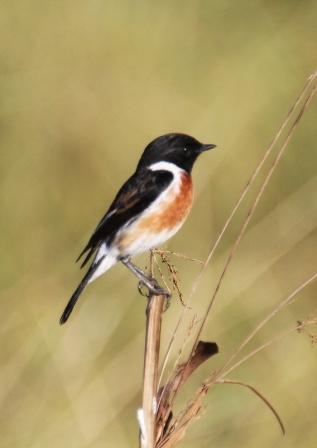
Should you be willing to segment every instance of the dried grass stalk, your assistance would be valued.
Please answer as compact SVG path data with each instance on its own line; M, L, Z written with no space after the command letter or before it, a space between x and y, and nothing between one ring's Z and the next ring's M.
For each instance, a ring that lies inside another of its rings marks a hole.
M141 446L144 448L154 448L156 437L156 422L157 400L158 371L161 333L161 325L162 315L166 298L164 295L150 295L147 310L145 347L144 360L143 397L142 406L143 415L139 413L143 419L144 425L141 424Z
M182 323L185 314L190 308L191 302L204 273L207 267L211 261L220 242L225 232L229 226L247 194L260 173L265 163L275 148L284 131L290 126L283 145L273 163L270 170L263 183L260 191L257 196L248 213L246 219L234 244L231 249L223 271L220 276L219 281L215 289L201 325L196 337L196 342L193 347L193 352L200 337L201 332L206 323L210 313L211 309L216 298L227 270L238 248L259 201L263 194L277 165L285 150L292 136L294 131L307 107L315 95L317 86L315 84L317 77L317 70L309 76L302 90L291 107L278 131L259 162L238 199L224 225L219 235L208 254L200 272L194 282L187 302L187 306L181 312L179 318L173 331L164 357L163 366L166 366L178 331ZM298 108L300 109L296 116L295 112Z
M163 363L161 378L169 356L176 334L202 275L213 256L217 246L243 200L281 136L285 134L281 145L271 165L249 210L238 235L230 251L196 335L189 357L185 362L180 363L180 355L165 385L158 390L158 373L162 314L164 307L165 297L152 295L149 300L147 311L147 325L144 364L143 406L138 415L141 429L141 443L143 448L173 448L184 436L188 425L201 415L202 401L204 397L213 386L221 384L233 384L242 386L247 388L257 395L268 407L277 419L283 433L285 432L284 426L280 417L270 402L257 389L246 382L228 379L227 375L243 363L278 340L294 331L304 331L307 326L316 324L316 317L297 322L296 326L280 334L253 350L238 361L232 363L240 352L267 322L290 303L296 295L317 278L317 273L304 282L279 304L274 309L268 316L264 318L244 341L240 345L220 369L212 374L198 389L193 398L187 405L185 409L177 415L172 414L175 400L185 382L200 365L218 351L218 346L214 343L199 341L201 333L209 317L211 309L222 285L223 280L230 264L239 246L251 219L264 192L304 113L315 94L317 89L315 81L317 77L317 71L309 77L305 86L293 105L276 135L263 156L234 207L220 234L208 255L194 284L188 301L182 312L171 337ZM167 264L174 288L181 294L178 282L177 271L169 261L164 251L157 251L163 262ZM154 256L152 252L151 270L153 276ZM317 339L315 335L310 335L313 342ZM191 329L187 335L189 339ZM190 257L181 257L186 259Z
M275 417L279 425L283 435L285 435L285 428L281 418L269 400L253 386L247 383L240 381L236 380L224 379L225 380L220 380L215 383L218 384L226 384L239 385L247 388L250 390L261 399L264 404L269 408Z

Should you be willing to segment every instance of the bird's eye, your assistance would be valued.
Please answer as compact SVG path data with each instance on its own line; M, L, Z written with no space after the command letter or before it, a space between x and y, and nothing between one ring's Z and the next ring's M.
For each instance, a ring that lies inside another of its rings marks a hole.
M187 147L185 147L183 148L186 153L188 151Z

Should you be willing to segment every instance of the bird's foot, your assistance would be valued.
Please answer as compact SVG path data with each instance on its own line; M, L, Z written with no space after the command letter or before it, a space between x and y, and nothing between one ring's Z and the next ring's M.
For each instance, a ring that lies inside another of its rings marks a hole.
M165 296L168 300L170 299L171 295L170 291L161 287L156 280L156 279L152 278L148 277L150 278L140 280L138 285L138 289L140 293L140 294L145 296L150 297L150 295L161 295ZM147 293L143 290L143 286L147 288Z
M144 296L147 297L148 301L148 305L149 307L151 297L153 297L153 295L160 296L164 296L165 300L163 312L164 312L169 308L171 300L171 292L159 286L158 282L153 278L149 278L150 284L147 281L147 284L142 280L139 281L138 286L139 293ZM144 290L144 287L146 287L146 290Z
M121 258L122 263L139 279L139 283L138 287L139 291L142 295L147 295L148 297L152 295L162 295L168 298L171 296L170 292L160 286L155 278L151 277L131 262L129 258ZM144 294L143 287L144 285L148 290L148 294Z

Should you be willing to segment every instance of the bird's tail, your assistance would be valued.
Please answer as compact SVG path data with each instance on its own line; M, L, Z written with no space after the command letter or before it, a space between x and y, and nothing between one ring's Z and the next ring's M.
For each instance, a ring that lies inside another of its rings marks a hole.
M60 325L63 325L68 319L74 307L78 300L80 295L83 291L84 289L92 278L95 273L102 262L106 256L102 256L100 259L92 264L83 278L81 282L76 289L70 299L60 319Z

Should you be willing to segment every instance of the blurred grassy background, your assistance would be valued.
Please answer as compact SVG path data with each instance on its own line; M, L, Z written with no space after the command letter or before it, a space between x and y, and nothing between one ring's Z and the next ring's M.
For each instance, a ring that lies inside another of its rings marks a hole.
M58 324L59 315L82 274L73 262L122 182L133 170L143 147L153 138L168 131L181 131L218 145L218 150L203 157L194 170L196 197L195 208L184 228L167 246L202 259L216 237L246 181L309 74L316 68L317 6L315 0L249 1L210 0L162 2L98 0L41 2L12 0L0 2L0 54L1 234L1 383L0 446L5 447L65 447L88 448L137 446L136 407L140 404L144 327L144 299L137 294L135 279L120 265L87 289L69 323L61 329ZM317 105L315 101L299 128L263 199L226 281L204 336L220 342L222 353L196 374L192 387L225 358L251 328L292 289L314 272L316 264L317 181L316 124ZM207 414L189 430L182 447L316 447L316 410L317 353L306 337L294 334L239 369L234 377L251 382L272 400L284 419L288 435L283 439L270 413L248 392L233 386L219 388L206 398ZM301 299L263 330L256 345L316 310L316 285L301 294ZM208 270L194 303L194 311L201 312L208 300L214 280L243 217L241 212L218 250L214 266ZM164 344L182 307L175 299L164 317ZM185 295L199 268L178 262Z

